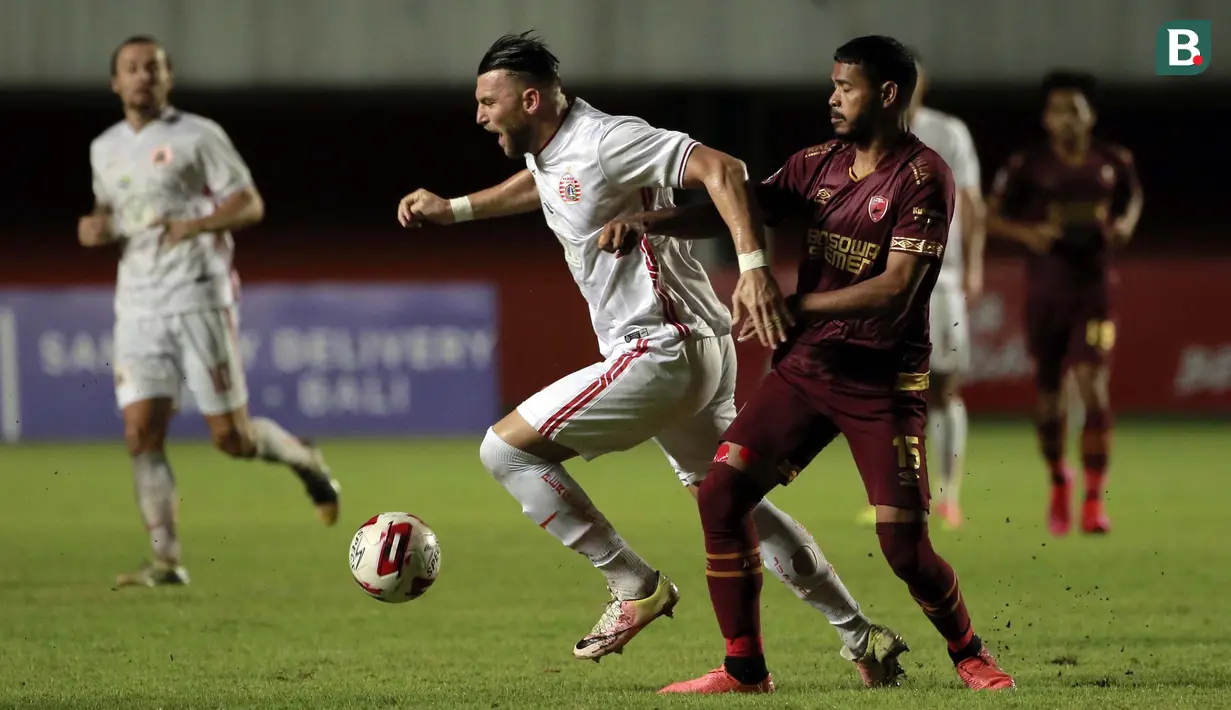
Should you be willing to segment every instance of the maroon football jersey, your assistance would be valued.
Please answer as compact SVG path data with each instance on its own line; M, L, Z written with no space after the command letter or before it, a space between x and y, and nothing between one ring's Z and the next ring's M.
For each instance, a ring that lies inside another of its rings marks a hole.
M757 187L757 198L771 228L797 209L806 211L810 221L798 276L798 293L833 291L883 274L891 250L920 255L935 262L905 312L850 320L811 321L796 334L794 342L812 345L839 344L876 352L875 361L891 363L901 372L926 372L930 353L928 313L929 298L938 273L954 208L955 194L951 170L939 155L910 134L903 144L885 156L873 172L857 180L852 175L856 147L838 139L795 153L777 172Z
M1028 270L1032 287L1045 290L1083 285L1105 285L1109 260L1102 226L1123 215L1138 181L1129 150L1107 142L1094 140L1081 165L1064 162L1046 143L1013 155L996 176L992 194L1001 201L1001 214L1007 219L1028 222L1052 222L1062 225L1062 235L1047 254L1031 255Z

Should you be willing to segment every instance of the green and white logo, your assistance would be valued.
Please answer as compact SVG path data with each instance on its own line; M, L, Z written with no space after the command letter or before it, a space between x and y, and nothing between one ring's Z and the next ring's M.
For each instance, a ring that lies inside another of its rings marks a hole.
M1156 74L1162 76L1192 76L1202 73L1208 68L1211 58L1211 21L1207 20L1169 21L1160 27L1156 36Z

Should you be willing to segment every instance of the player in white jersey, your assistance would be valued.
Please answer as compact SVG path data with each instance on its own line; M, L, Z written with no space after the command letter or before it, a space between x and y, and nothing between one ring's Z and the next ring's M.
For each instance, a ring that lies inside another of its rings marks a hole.
M924 106L925 74L916 54L918 78L910 112L910 130L923 142L938 153L950 167L954 178L957 203L949 233L949 243L930 301L930 315L932 350L928 441L935 456L938 485L934 509L950 528L960 527L963 520L959 497L964 468L968 428L967 411L960 395L961 376L970 368L971 348L967 301L978 296L983 285L983 255L986 238L984 201L981 187L978 157L968 128L959 118Z
M567 546L588 558L606 577L612 598L597 624L574 648L575 657L595 660L617 651L656 617L670 614L679 599L676 586L632 550L561 464L578 454L587 460L654 440L682 482L693 490L707 471L723 431L733 421L736 366L729 313L719 300L686 241L647 235L638 240L636 252L620 256L602 251L597 242L605 224L617 216L672 204L672 188L706 188L745 252L755 252L760 239L749 214L743 163L678 133L654 128L638 118L611 116L561 92L556 59L540 40L528 35L508 35L495 43L480 63L477 82L478 124L497 135L506 155L527 167L498 186L448 201L422 189L403 198L397 212L402 225L444 224L541 210L562 246L568 266L588 304L603 361L566 376L535 394L488 431L479 451L483 464L520 504L524 514ZM879 638L893 633L869 623L805 529L767 501L753 512L766 565L800 597L825 614L850 652L878 677L886 676ZM759 311L765 341L782 336L781 298L762 267L744 272L735 299L745 311Z
M123 414L125 440L132 460L136 497L150 537L154 557L135 572L119 576L118 585L187 584L176 527L178 495L164 446L169 423L177 408L181 388L186 385L207 422L216 448L233 457L284 463L298 475L324 522L334 524L338 514L338 490L318 449L289 434L272 420L248 417L248 397L236 328L238 319L232 259L232 231L260 222L265 208L248 169L222 128L208 119L171 108L167 99L174 80L168 55L154 39L138 35L123 42L112 56L112 89L121 99L125 118L98 136L90 147L95 209L79 220L78 235L82 246L118 245L120 254L115 302L114 365L116 395Z

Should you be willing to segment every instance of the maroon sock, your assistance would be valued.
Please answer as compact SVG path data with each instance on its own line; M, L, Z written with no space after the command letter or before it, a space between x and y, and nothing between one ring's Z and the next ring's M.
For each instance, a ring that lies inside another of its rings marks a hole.
M897 576L905 582L913 598L948 644L950 651L960 651L969 645L973 637L971 621L962 596L954 570L933 549L924 523L876 523L876 530L883 554Z
M1048 466L1053 485L1062 485L1068 482L1067 473L1064 468L1065 430L1065 421L1062 416L1058 418L1043 420L1037 423L1037 433L1042 454Z
M713 607L726 644L728 671L735 675L737 665L742 672L736 676L742 683L755 683L765 677L759 613L759 602L763 579L758 537L750 513L762 496L748 477L726 463L714 462L698 492L698 503L705 539L707 581ZM749 659L745 663L734 659Z
M1097 500L1101 498L1107 474L1112 426L1112 419L1108 411L1100 409L1087 411L1082 433L1082 455L1085 478L1087 500Z

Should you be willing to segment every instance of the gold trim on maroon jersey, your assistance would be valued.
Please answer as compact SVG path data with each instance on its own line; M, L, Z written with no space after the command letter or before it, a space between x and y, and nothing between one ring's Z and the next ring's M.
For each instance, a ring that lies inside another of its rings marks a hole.
M918 254L930 256L941 257L944 251L944 245L934 242L921 239L894 236L891 240L890 251L897 251L907 253Z
M910 392L925 391L929 389L930 385L930 372L912 372L908 373L898 373L897 391Z

